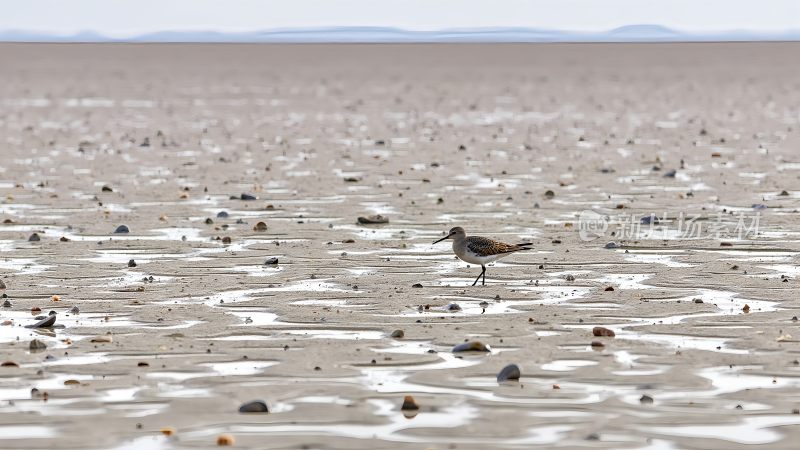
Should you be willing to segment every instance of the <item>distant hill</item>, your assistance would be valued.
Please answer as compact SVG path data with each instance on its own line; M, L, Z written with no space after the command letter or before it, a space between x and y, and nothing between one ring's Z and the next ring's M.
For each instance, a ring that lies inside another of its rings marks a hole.
M528 28L495 28L449 29L433 31L413 31L388 27L339 27L282 29L247 32L191 31L162 31L125 38L113 38L89 31L66 36L54 34L22 30L0 31L0 42L100 42L246 43L401 43L430 42L434 43L529 42L676 42L701 41L800 41L800 29L781 32L761 32L742 30L702 33L682 32L658 25L636 24L601 32L589 32Z

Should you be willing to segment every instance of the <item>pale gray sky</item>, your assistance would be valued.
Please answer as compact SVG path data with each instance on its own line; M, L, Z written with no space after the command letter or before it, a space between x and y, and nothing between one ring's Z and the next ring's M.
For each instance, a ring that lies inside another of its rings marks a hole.
M97 31L113 37L122 37L154 31L179 30L249 31L282 28L340 26L388 26L416 30L430 30L453 28L512 26L595 31L633 24L656 24L687 31L716 31L738 29L761 31L776 31L800 28L800 0L0 0L0 30L33 30L67 34L85 30Z

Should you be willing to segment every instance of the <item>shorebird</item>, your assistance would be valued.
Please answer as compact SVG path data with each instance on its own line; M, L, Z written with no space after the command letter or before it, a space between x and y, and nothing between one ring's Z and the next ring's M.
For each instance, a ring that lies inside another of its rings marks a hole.
M450 230L446 236L434 242L433 244L449 239L453 239L453 250L458 258L466 262L481 265L482 271L475 280L471 286L475 286L480 278L483 277L482 285L485 285L486 264L493 262L510 254L518 251L527 250L531 250L532 243L508 244L488 238L479 236L467 236L465 230L460 227L455 227Z

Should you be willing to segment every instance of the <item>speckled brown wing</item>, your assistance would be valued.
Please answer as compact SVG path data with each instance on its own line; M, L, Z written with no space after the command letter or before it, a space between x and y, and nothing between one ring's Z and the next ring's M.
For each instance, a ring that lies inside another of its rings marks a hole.
M531 243L513 244L509 244L478 236L470 236L466 238L467 243L466 245L468 250L474 254L481 256L488 256L509 253L522 250L529 250Z

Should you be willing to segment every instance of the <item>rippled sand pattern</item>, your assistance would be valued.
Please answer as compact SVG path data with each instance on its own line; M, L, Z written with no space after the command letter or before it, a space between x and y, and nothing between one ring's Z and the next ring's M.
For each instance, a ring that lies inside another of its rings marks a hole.
M282 449L566 448L621 449L795 449L800 435L800 330L797 291L800 244L800 45L790 44L475 46L1 45L0 54L0 277L11 305L0 309L0 351L6 364L0 368L0 448L211 449L222 432L235 436L237 448ZM613 226L598 240L581 240L579 218L584 209L603 215L677 217L681 212L733 228L740 213L761 214L758 234L687 237L669 230L629 239ZM469 286L480 269L455 260L448 244L430 244L456 225L505 241L533 241L536 250L514 255L487 268L487 286ZM491 345L491 353L460 356L450 349L467 339ZM496 383L496 372L511 362L522 368L520 382ZM61 327L38 330L23 328L53 310ZM271 413L238 414L241 403L265 399ZM422 409L411 419L399 411L405 395L413 395ZM388 225L358 225L357 216L388 216ZM595 325L615 330L616 338L592 336ZM47 344L45 351L29 351L33 337Z

